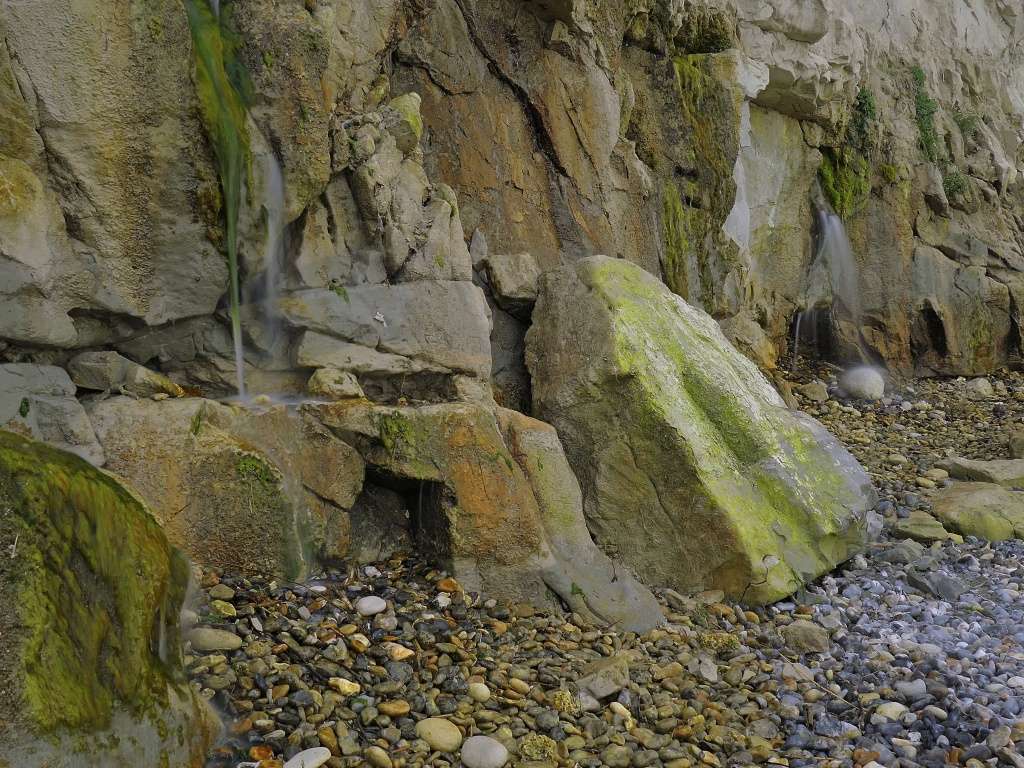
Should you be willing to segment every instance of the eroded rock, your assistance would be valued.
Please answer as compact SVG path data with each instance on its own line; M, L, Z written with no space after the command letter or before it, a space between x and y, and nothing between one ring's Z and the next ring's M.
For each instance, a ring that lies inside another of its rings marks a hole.
M160 402L119 397L92 404L89 411L107 455L106 468L131 482L149 504L171 540L201 564L301 579L320 558L344 557L349 547L348 509L353 506L363 483L363 464L357 453L311 420L282 406L253 412L198 398L185 398Z
M652 595L622 568L616 566L593 544L584 522L578 487L551 427L513 412L473 404L447 404L405 408L338 403L308 405L303 408L343 439L357 447L366 463L379 472L420 483L416 498L418 509L418 546L448 564L463 587L519 601L542 604L549 588L571 607L598 624L637 628L650 627L661 621L661 613Z
M85 410L75 398L75 386L66 372L57 366L11 363L0 365L0 427L39 439L57 447L79 455L96 465L103 464L104 455Z
M1001 485L985 482L965 482L955 484L940 491L933 499L933 513L947 528L964 536L972 536L993 541L1000 541L1012 538L1024 538L1024 493L1008 490Z

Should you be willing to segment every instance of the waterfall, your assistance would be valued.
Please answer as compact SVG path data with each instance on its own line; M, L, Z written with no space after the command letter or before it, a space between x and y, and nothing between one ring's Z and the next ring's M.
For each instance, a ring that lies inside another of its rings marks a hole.
M284 185L282 167L272 150L266 154L263 204L266 221L266 239L264 251L264 322L268 338L277 338L280 321L277 309L280 292L280 268L283 252L284 214Z
M794 365L797 358L802 334L808 334L817 346L819 325L824 318L830 323L833 335L838 335L837 330L840 320L848 323L856 334L853 340L861 361L865 359L860 337L861 305L859 291L859 273L852 247L842 220L826 202L819 186L813 195L818 227L817 247L807 277L801 303L802 309L797 313L794 330Z
M219 0L210 0L210 5L214 15L216 17L219 19Z

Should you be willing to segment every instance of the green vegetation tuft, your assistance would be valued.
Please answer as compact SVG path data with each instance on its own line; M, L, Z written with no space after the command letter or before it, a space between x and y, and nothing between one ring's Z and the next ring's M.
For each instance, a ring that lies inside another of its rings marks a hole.
M23 397L20 403L18 411L19 415L23 418L27 418L30 411L30 402L27 397Z
M716 8L691 6L688 10L675 40L680 52L691 54L708 54L721 52L736 47L735 19L726 12Z
M395 411L394 412L379 414L376 425L384 448L391 458L396 458L404 446L409 446L412 441L412 426L406 417L401 412Z
M947 198L951 199L962 196L967 192L968 184L966 176L954 167L953 169L944 175L943 182L943 188Z
M883 163L879 165L879 171L887 183L891 184L895 184L899 181L901 171L899 165Z
M867 202L871 189L871 175L869 163L861 153L849 146L837 149L823 148L824 159L819 172L822 188L834 211L846 221L860 211Z
M959 109L954 112L954 119L961 133L965 139L972 139L976 137L980 118L977 114L965 112Z
M330 286L330 290L343 299L346 303L350 303L350 298L346 287L339 283L333 282Z
M863 85L859 90L855 101L850 122L847 128L847 140L862 152L867 153L873 149L875 144L874 125L877 118L877 107L873 91Z
M919 131L919 146L929 161L936 162L940 159L938 136L934 118L938 108L938 103L929 96L926 86L926 76L921 66L916 66L911 70L914 82L915 110L916 120Z
M257 482L261 485L268 487L276 486L279 481L278 476L265 460L254 454L243 454L239 459L237 465L238 474L242 477Z

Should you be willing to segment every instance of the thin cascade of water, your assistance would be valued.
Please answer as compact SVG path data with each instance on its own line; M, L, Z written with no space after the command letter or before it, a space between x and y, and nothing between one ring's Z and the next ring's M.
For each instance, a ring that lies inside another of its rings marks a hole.
M211 11L212 10L215 17L219 19L219 0L210 0Z
M281 287L281 264L283 252L284 216L284 185L282 168L276 156L271 150L267 155L265 163L264 196L263 204L266 222L266 238L264 252L264 323L268 338L273 339L277 338L280 324L280 318L277 310Z
M798 358L800 342L805 333L817 339L819 321L824 312L835 334L841 323L846 323L853 333L852 341L862 362L866 359L860 340L861 307L858 269L852 247L842 219L829 207L819 186L813 196L818 224L818 242L814 259L809 269L801 303L802 308L796 315L794 331L794 363Z

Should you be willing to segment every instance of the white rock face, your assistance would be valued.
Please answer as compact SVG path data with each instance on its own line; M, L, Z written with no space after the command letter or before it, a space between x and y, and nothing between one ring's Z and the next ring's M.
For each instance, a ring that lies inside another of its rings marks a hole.
M878 400L884 396L885 382L881 374L877 369L866 366L862 366L846 371L840 381L840 386L850 397L868 400Z

